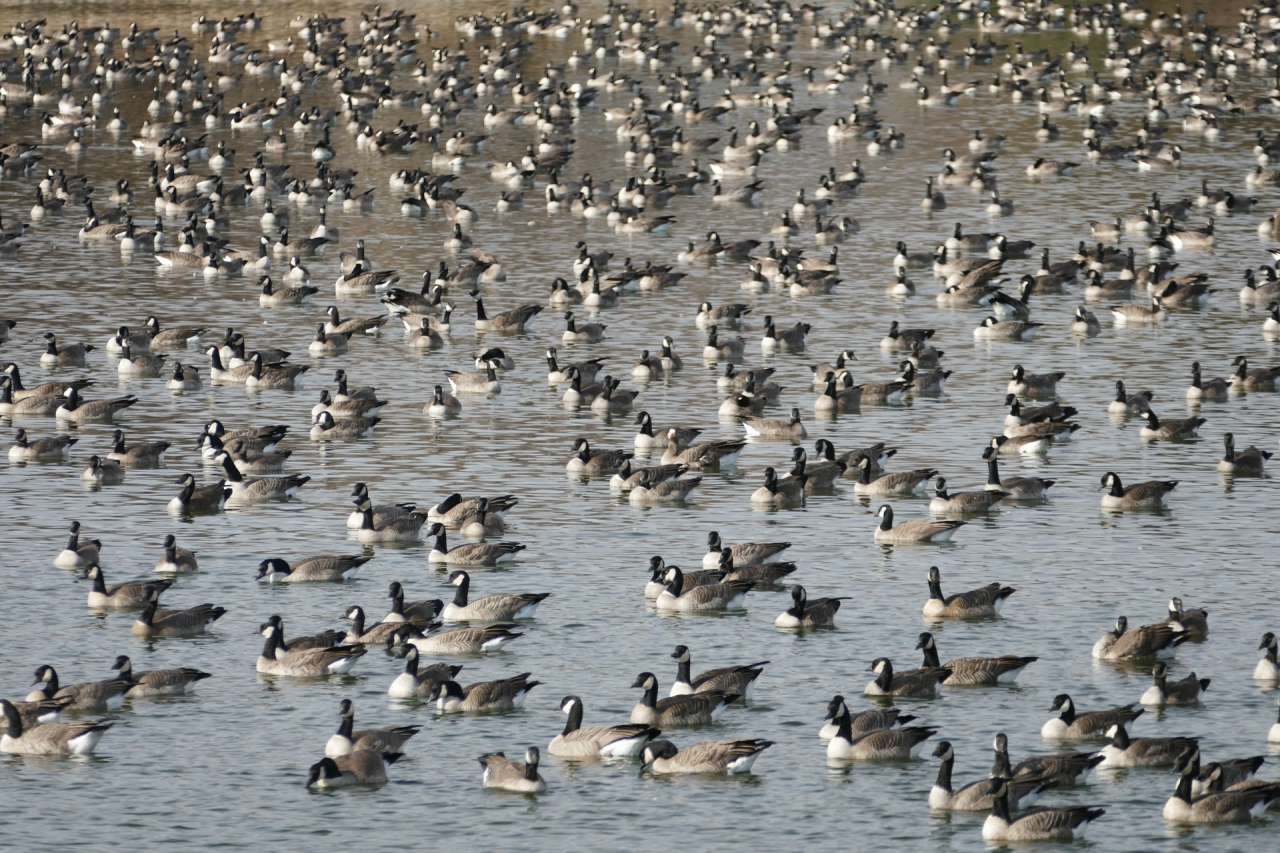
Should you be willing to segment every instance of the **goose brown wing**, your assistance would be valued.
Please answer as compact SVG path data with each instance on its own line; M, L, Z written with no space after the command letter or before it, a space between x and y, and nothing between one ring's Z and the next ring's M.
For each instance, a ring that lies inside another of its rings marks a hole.
M1011 594L1012 590L1006 587L1002 588L1000 584L994 582L983 587L949 596L945 601L948 607L958 606L966 609L992 606L1003 597L1001 593Z

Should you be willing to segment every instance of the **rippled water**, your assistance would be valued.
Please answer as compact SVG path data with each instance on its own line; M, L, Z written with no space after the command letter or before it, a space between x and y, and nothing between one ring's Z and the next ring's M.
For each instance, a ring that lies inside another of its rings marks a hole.
M191 665L214 674L191 697L130 703L91 760L6 759L4 833L12 846L93 841L236 848L301 842L385 847L417 837L453 845L493 844L494 833L536 850L685 845L701 850L842 843L978 850L982 816L931 816L925 802L935 762L829 768L817 732L828 699L843 692L858 711L868 663L881 655L914 666L927 567L937 564L951 593L998 579L1019 588L999 620L935 628L942 655L1039 655L1014 689L945 691L939 700L898 702L956 745L958 783L986 775L992 735L1007 731L1015 758L1054 749L1038 737L1054 694L1070 692L1083 710L1137 701L1149 676L1091 662L1088 649L1120 613L1141 624L1161 620L1170 595L1211 612L1212 640L1182 649L1170 675L1213 678L1203 706L1145 715L1134 735L1201 735L1206 760L1264 753L1277 696L1251 681L1258 635L1275 628L1270 479L1226 480L1215 472L1223 433L1275 450L1275 395L1262 393L1204 406L1200 441L1148 444L1105 412L1116 379L1153 392L1160 415L1185 418L1190 361L1219 377L1238 353L1262 367L1278 357L1260 330L1265 311L1236 301L1240 268L1268 260L1254 225L1278 199L1264 190L1258 214L1220 218L1216 251L1179 255L1182 271L1207 271L1218 290L1207 309L1177 311L1161 329L1112 329L1081 342L1067 328L1081 292L1033 297L1034 319L1047 324L1033 344L972 342L982 310L938 310L927 271L912 271L922 294L900 303L885 296L895 241L925 250L956 223L1034 240L1064 260L1087 233L1086 220L1136 212L1152 190L1169 199L1196 194L1201 177L1241 193L1254 129L1274 124L1258 115L1231 122L1216 145L1172 128L1187 153L1182 175L1138 173L1131 163L1082 166L1073 180L1030 184L1021 171L1036 156L1084 160L1074 117L1059 117L1061 141L1037 144L1035 108L983 94L952 109L920 110L897 68L876 74L891 85L876 109L907 135L901 153L866 159L861 143L828 144L823 126L850 106L851 96L798 96L796 107L827 107L798 150L765 156L759 208L712 208L706 191L671 203L672 237L617 237L605 223L545 212L530 190L524 211L497 215L486 163L520 156L535 130L499 129L457 182L480 215L471 237L504 264L507 281L483 286L489 312L545 300L553 278L570 274L574 242L661 265L713 226L727 239L764 238L797 189L862 155L868 175L861 197L836 205L863 227L840 251L841 284L832 296L799 299L739 290L744 265L690 266L678 287L628 296L597 319L609 325L603 343L561 347L562 359L604 356L615 375L670 333L687 367L639 397L657 423L702 427L705 438L738 437L741 427L718 419L717 367L702 365L694 314L700 300L750 302L746 364L775 366L784 391L775 417L798 405L813 441L828 437L840 452L882 440L900 449L891 468L938 467L954 489L982 487L982 447L1002 429L1004 388L1011 366L1066 371L1059 400L1078 409L1082 430L1043 459L1002 457L1002 476L1037 473L1059 479L1047 504L1008 506L961 529L950 547L883 548L873 544L874 509L845 486L794 511L754 512L747 501L767 465L786 467L791 448L781 441L752 441L733 470L707 475L688 508L639 509L563 471L575 437L602 447L632 447L632 419L566 410L545 381L544 348L560 343L560 312L546 308L527 333L500 340L516 363L493 400L466 400L462 418L441 424L420 413L443 370L469 368L478 344L465 294L446 348L422 356L395 327L335 358L309 360L305 349L327 304L352 317L381 313L375 297L333 301L338 251L306 262L322 290L311 307L261 310L251 278L207 282L197 273L163 273L142 254L123 263L115 246L77 242L78 210L37 223L17 260L4 260L3 315L20 321L0 355L21 365L28 386L43 381L41 333L91 342L91 398L126 392L142 398L120 421L130 439L172 442L164 468L129 471L125 484L91 491L78 478L89 454L107 452L112 426L82 426L70 464L0 465L6 517L5 696L21 698L37 664L54 663L66 683L107 677L116 654L131 654L136 669ZM361 551L344 524L352 482L367 481L376 501L432 504L452 492L519 495L506 538L528 547L507 569L474 572L474 593L551 591L521 639L499 655L463 661L465 683L530 671L541 683L521 713L468 718L395 703L385 693L402 664L373 650L348 677L308 683L257 676L258 623L282 613L292 635L336 626L350 604L380 616L388 582L403 581L411 598L450 597L444 573L425 562L429 545L381 546L353 584L266 587L253 580L260 559ZM588 725L624 721L638 696L628 685L647 669L668 689L676 643L691 648L696 669L769 659L754 702L704 732L670 732L680 746L708 738L761 737L776 741L747 779L651 779L633 763L575 765L544 757L549 793L534 799L482 790L476 755L546 744L562 727L561 696L582 696ZM649 556L696 568L711 529L732 541L787 541L809 595L850 595L834 630L795 636L772 627L788 598L775 590L751 592L744 614L660 617L642 599ZM248 393L236 385L174 396L160 379L120 381L103 345L118 324L137 326L151 313L164 323L242 329L252 346L282 346L312 368L295 392ZM89 587L51 564L72 518L101 541L108 583L149 575L167 533L198 553L201 568L165 594L171 608L211 601L229 610L207 638L142 643L129 634L133 614L91 615L83 605ZM296 500L177 522L164 511L181 471L216 480L193 449L203 423L216 415L229 426L290 424L290 471L313 477ZM1174 782L1165 770L1111 773L1042 802L1105 804L1088 842L1099 849L1249 850L1274 845L1275 821L1228 829L1170 830L1159 815ZM891 320L933 328L952 376L944 396L815 421L807 365L852 347L858 381L893 378L897 361L876 346ZM365 155L339 130L337 166L359 169L358 186L378 188L373 213L329 213L346 249L364 237L370 258L409 285L444 258L445 220L401 218L387 175L425 163L424 155ZM424 724L383 788L312 795L302 783L336 725L339 699L353 698L359 725ZM962 146L977 128L1010 136L996 169L1017 214L989 223L984 196L948 187L949 210L929 218L917 202L943 146ZM338 366L389 401L373 439L332 444L307 441L308 412ZM78 159L47 143L44 162L91 176L102 200L118 177L139 190L139 221L150 221L146 156L101 130ZM566 172L624 181L623 146L597 109L573 127L579 150ZM1111 469L1128 481L1179 479L1166 513L1099 513L1097 479ZM757 345L763 316L813 324L807 353L763 357ZM9 178L0 185L5 220L27 219L35 181ZM539 37L521 63L529 78L579 45ZM144 117L149 87L122 85L113 98L135 130ZM231 242L250 247L260 233L257 204L232 211ZM438 45L456 42L451 17L475 6L451 3L429 17ZM247 166L263 134L215 131ZM39 139L36 119L6 117L2 142ZM195 10L148 6L162 26L187 32ZM724 135L763 113L750 109L687 135ZM310 176L309 143L292 136L284 162ZM253 42L286 36L290 7L272 13ZM791 54L797 68L832 60L808 45L807 28ZM1127 135L1140 122L1141 103L1123 102L1114 111ZM892 501L900 519L927 516L927 498ZM0 25L40 13L60 23L60 9L0 10ZM407 109L380 111L377 127L421 118ZM228 103L274 94L256 82L229 94ZM292 211L295 236L316 223L315 207ZM326 110L336 100L325 82L303 95ZM1024 42L1063 50L1067 37L1028 35ZM33 436L64 429L51 420L26 420ZM952 81L993 75L984 68L953 72ZM649 70L624 63L618 72L652 80ZM1242 78L1239 94L1255 94L1266 84ZM674 32L685 59L695 33ZM724 87L707 81L704 105ZM472 111L463 126L484 133Z

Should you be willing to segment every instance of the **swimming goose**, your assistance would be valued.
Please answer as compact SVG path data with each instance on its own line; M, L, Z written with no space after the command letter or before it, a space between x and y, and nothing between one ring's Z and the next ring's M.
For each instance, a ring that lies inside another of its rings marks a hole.
M949 741L940 741L932 754L941 759L938 775L929 795L929 807L934 810L972 812L989 811L993 806L993 798L989 779L985 778L967 784L958 789L953 787L952 776L955 760L954 748ZM1028 805L1036 800L1044 791L1057 787L1057 781L1023 776L1009 780L1011 803L1016 809L1019 805Z
M241 505L270 500L286 500L293 497L312 478L304 475L290 475L282 477L272 477L245 479L241 474L236 464L227 453L222 452L214 460L223 467L232 493L227 500Z
M106 485L116 485L124 482L125 474L119 462L102 458L93 454L88 460L88 464L81 474L80 480L99 486Z
M1140 700L1141 704L1149 706L1182 705L1198 705L1200 698L1209 686L1211 679L1198 679L1193 671L1184 679L1170 684L1167 680L1167 666L1162 662L1157 662L1151 671L1155 682L1143 695Z
M1212 762L1206 765L1197 773L1193 771L1191 792L1194 797L1207 792L1236 791L1248 790L1258 786L1272 784L1253 778L1266 760L1266 756L1255 756L1248 758L1229 759L1221 762ZM1198 763L1199 759L1198 755L1193 758Z
M872 732L896 728L918 719L913 715L905 715L896 707L869 709L850 716L850 737L858 737ZM820 740L829 741L839 733L839 718L845 709L845 701L843 695L836 695L828 704L827 712L824 718L833 721L823 726L819 733Z
M1002 480L999 478L998 461L998 454L995 448L989 447L984 449L983 457L988 463L988 479L985 489L995 492L1004 492L1010 500L1038 500L1046 497L1047 490L1056 483L1055 479L1035 477L1015 477Z
M1045 723L1041 730L1041 735L1044 739L1072 742L1108 737L1112 726L1130 724L1146 711L1132 704L1103 711L1077 713L1073 700L1068 694L1059 694L1054 700L1050 710L1061 711L1060 716L1051 719Z
M1062 372L1058 372L1043 374L1030 374L1018 363L1013 369L1011 379L1007 386L1007 393L1014 394L1023 397L1051 397L1056 396L1056 385L1067 375Z
M1149 391L1140 392L1134 395L1128 395L1123 382L1118 380L1116 384L1116 395L1108 407L1108 413L1122 415L1144 415L1150 412L1150 402L1154 396L1153 392Z
M88 607L97 609L102 608L118 609L142 607L147 604L153 591L158 594L173 585L174 580L137 580L114 585L108 588L101 568L95 564L91 564L85 570L82 577L93 581L93 587L88 596Z
M1147 440L1162 440L1179 439L1196 436L1198 428L1205 422L1204 418L1196 417L1166 421L1162 421L1154 412L1148 409L1146 416L1147 424L1140 429L1140 437Z
M1100 333L1101 327L1097 317L1083 306L1078 306L1069 328L1074 334L1092 337Z
M114 724L102 721L88 721L73 723L48 723L32 727L24 727L21 715L13 704L6 700L0 700L0 714L3 714L5 729L0 738L0 752L11 754L52 755L87 755L92 753L102 736Z
M741 323L744 317L752 311L751 306L741 303L723 304L714 308L711 303L703 301L700 305L695 318L696 328L703 329L720 324L734 324Z
M175 537L170 533L165 539L163 544L164 550L163 556L157 562L153 571L172 574L198 572L198 564L194 552L177 546Z
M655 475L647 469L640 473L640 481L631 488L628 497L628 502L635 506L679 505L687 502L692 491L701 484L703 478L674 479L656 480Z
M491 543L472 543L460 545L452 549L447 547L447 536L444 525L437 522L432 524L427 533L435 538L435 542L428 556L428 562L470 566L491 566L503 561L511 560L521 551L525 550L527 546L513 542Z
M575 322L573 312L567 312L563 315L566 322L566 329L560 337L565 343L595 343L603 340L607 325L596 323L583 324L580 328Z
M758 739L741 739L730 741L710 741L697 743L680 750L668 741L654 741L645 746L642 753L642 768L648 768L654 775L681 774L741 774L750 773L755 761L764 750L774 745L773 741Z
M1173 597L1169 603L1169 624L1179 626L1194 638L1203 639L1207 638L1208 632L1208 614L1206 610L1199 608L1185 609L1181 598Z
M828 716L834 720L836 732L827 745L827 756L829 760L853 761L901 761L917 757L924 746L925 741L938 732L937 728L918 726L885 727L859 734L854 734L853 719L842 697L837 696L828 707ZM860 713L859 718L866 716Z
M972 618L998 615L1005 600L1017 590L994 582L983 587L944 598L941 591L939 567L933 566L928 571L929 598L923 608L923 614L930 618Z
M766 352L772 352L780 349L786 351L796 351L803 350L807 340L807 336L811 328L810 324L797 322L793 327L784 331L780 335L776 330L775 325L771 316L765 316L765 334L761 341L761 348Z
M154 465L162 462L166 451L171 446L168 442L158 441L137 443L126 447L124 431L118 429L113 432L113 450L106 458L126 465L133 466Z
M151 378L158 377L163 369L167 355L154 355L146 354L134 355L132 346L129 340L125 339L123 343L117 367L118 373L141 378Z
M921 372L911 360L901 361L899 366L902 371L901 380L912 393L917 396L939 396L945 388L946 381L953 372L938 369Z
M457 588L453 601L446 605L440 615L445 622L463 621L506 622L517 619L533 618L538 605L548 597L551 593L495 594L468 602L470 575L460 570L450 573L449 582Z
M375 518L374 508L367 495L356 498L355 502L361 515L361 525L357 532L357 540L364 544L418 541L421 529L427 518L426 514L412 511L393 517ZM353 423L348 420L342 423Z
M1264 657L1258 663L1254 671L1254 679L1262 681L1280 681L1280 660L1278 660L1278 653L1280 646L1275 634L1270 631L1262 636L1258 649L1265 649Z
M249 372L243 381L247 388L260 390L273 389L293 390L296 380L310 368L306 365L263 364L263 356L260 351L251 352L248 362Z
M55 723L61 719L62 711L74 701L74 696L64 696L53 699L43 699L36 701L21 701L11 702L20 717L24 729L32 728L40 724Z
M100 540L91 540L81 545L80 538L81 526L78 521L72 521L70 528L70 533L67 546L54 558L54 565L61 568L81 568L97 564L99 559Z
M1149 481L1125 487L1118 476L1112 472L1107 472L1101 479L1101 489L1108 490L1101 500L1102 508L1123 510L1142 509L1159 509L1167 503L1169 494L1178 485L1178 481Z
M1011 780L1003 777L989 780L988 789L992 799L992 812L984 821L982 834L984 840L997 842L1051 840L1070 841L1083 836L1088 824L1106 814L1106 809L1089 806L1078 806L1034 809L1014 819L1010 811L1010 796Z
M750 502L754 505L782 507L793 507L802 506L805 501L805 488L807 476L802 473L798 476L792 475L782 480L778 479L774 468L768 466L764 473L764 484L754 491L750 497Z
M637 412L635 423L640 426L634 441L636 449L653 449L666 447L670 438L669 430L653 430L651 415L645 411ZM677 448L686 448L703 430L693 428L674 428Z
M167 507L170 512L175 514L208 511L219 511L224 508L234 491L231 487L227 486L225 480L220 480L208 486L197 487L194 477L187 472L181 476L177 482L183 485L181 492L170 501Z
M442 713L480 713L510 711L522 708L529 692L543 682L529 681L531 673L525 672L505 679L476 683L462 687L450 679L437 685L433 698L437 700L437 710Z
M645 588L645 594L646 600L653 601L666 591L667 566L661 556L655 556L650 559L649 566L651 577ZM724 580L726 573L721 570L702 570L682 573L683 587L686 591L697 587L720 583Z
M478 291L472 291L471 295L476 304L477 318L475 322L476 331L487 332L522 332L526 330L527 324L531 322L542 309L542 306L530 304L506 311L491 317L486 316L483 304Z
M448 527L459 527L463 522L477 514L481 498L473 498L463 499L460 493L453 493L444 500L428 509L428 520L441 523ZM491 515L502 517L520 501L513 495L508 494L487 497L487 512Z
M951 493L947 491L945 478L938 477L935 484L936 495L931 501L929 507L931 513L940 514L974 514L987 512L996 507L1004 498L1009 497L1009 492L986 489L979 491Z
M708 330L707 340L703 352L703 358L709 360L726 359L737 362L742 362L745 352L745 339L738 337L721 342L718 337L718 326L712 325Z
M129 407L139 402L138 398L132 395L103 400L87 401L80 398L78 390L72 386L64 392L65 401L56 410L55 415L57 419L78 423L106 423L114 420Z
M822 459L813 464L809 464L807 452L803 447L796 446L793 450L792 456L793 468L786 479L803 475L807 494L822 489L831 489L843 476L847 468L847 463L840 461Z
M1230 391L1234 393L1239 393L1251 391L1276 390L1277 379L1280 375L1280 366L1266 369L1249 368L1247 359L1244 355L1235 357L1232 363L1237 369L1227 377Z
M741 418L741 422L747 435L751 437L773 437L788 438L794 441L804 439L808 434L800 419L799 408L792 407L790 420L782 420L751 416L745 416Z
M482 627L467 627L442 631L438 630L442 623L437 622L427 626L427 634L412 624L401 624L387 638L386 645L389 650L406 644L415 646L421 654L438 654L445 655L494 653L524 634L510 631L517 626L513 623L494 624Z
M626 460L618 473L613 475L610 481L610 490L628 492L637 487L647 478L650 486L677 478L689 470L689 466L683 464L665 465L635 469L631 468L631 460Z
M343 645L308 645L295 639L293 647L286 646L280 621L276 619L262 626L262 632L266 639L264 648L257 661L256 671L265 674L304 677L319 677L333 674L344 675L350 672L358 659L366 653L366 649Z
M420 654L416 646L406 645L402 653L406 661L404 671L394 680L388 690L388 695L393 698L429 700L439 685L456 677L463 667L459 665L434 664L420 669L419 662Z
M582 700L576 696L565 696L558 709L568 716L564 730L552 740L548 748L549 754L568 759L609 758L620 757L632 758L639 756L647 744L661 734L660 730L644 725L627 724L608 727L582 727L583 707Z
M475 512L458 523L458 529L461 535L471 538L484 538L503 534L506 529L505 522L501 514L489 512L488 498L481 497L478 501Z
M32 441L28 439L26 431L19 427L14 434L14 444L9 448L8 457L11 462L48 461L65 461L69 458L71 446L78 442L77 438L65 436L55 436Z
M1229 432L1224 434L1225 455L1218 463L1217 470L1221 473L1239 476L1258 475L1262 474L1265 463L1272 457L1273 453L1261 450L1251 445L1243 451L1237 452L1235 448L1233 434Z
M367 749L362 749L340 758L326 757L310 767L306 787L315 787L325 789L365 785L378 785L387 783L387 768L402 756L394 752L378 752Z
M520 793L541 793L547 791L547 784L538 771L540 757L539 750L535 747L529 747L525 755L525 763L509 761L502 752L481 755L478 760L483 769L482 783L484 787L500 789Z
M806 591L803 586L797 584L792 587L792 596L793 604L776 618L774 623L776 627L791 628L834 627L834 619L842 601L851 599L851 597L826 597L812 600L808 600Z
M951 671L944 667L925 668L895 673L891 661L883 657L875 660L866 671L876 673L876 678L867 684L864 690L865 695L884 696L900 696L916 698L936 698L938 691L938 685L951 675Z
M886 473L872 480L871 473L874 462L870 457L864 455L857 458L856 469L859 476L853 487L856 494L867 496L904 496L913 494L921 488L926 482L937 474L936 469L920 469L904 472Z
M741 698L749 702L753 696L755 682L763 672L763 667L770 662L764 661L747 665L725 667L706 671L691 679L691 657L686 646L678 645L671 656L679 662L677 676L668 696L679 696L699 693L718 692L737 694Z
M1089 775L1105 758L1095 751L1080 751L1027 757L1015 766L1011 765L1008 753L1008 737L1003 733L997 733L993 744L995 759L988 775L992 778L999 777L1027 780L1036 780L1063 786L1073 786L1087 783Z
M942 683L946 686L991 686L1013 683L1027 666L1039 658L1007 655L996 658L963 658L940 664L935 639L931 632L920 633L917 649L923 650L924 658L922 669L942 667L953 672Z
M206 603L182 610L158 610L159 593L153 590L149 596L147 605L132 627L132 634L141 637L189 637L206 633L213 624L226 613L226 609Z
M94 380L86 379L44 382L33 388L28 389L23 385L20 370L17 364L10 362L3 365L3 373L10 378L13 400L17 402L32 396L40 397L49 396L61 398L65 391L73 387L81 390L94 384ZM4 322L0 321L1 328Z
M351 621L352 625L345 634L343 641L348 644L371 644L385 642L389 643L400 629L405 629L432 626L429 618L415 618L381 622L366 627L366 614L361 606L350 606L345 612L343 618Z
M422 409L425 414L438 419L456 417L462 413L462 404L455 396L444 393L442 385L435 385L432 398Z
M0 375L0 417L31 416L52 416L61 406L64 399L61 395L28 395L15 402L12 387L12 377L8 375Z
M88 343L71 344L61 347L57 346L56 338L53 333L44 333L43 338L47 341L46 352L41 355L40 362L42 366L51 367L86 367L86 353L96 348Z
M577 438L574 444L574 453L569 459L566 465L566 470L571 473L596 474L615 473L624 462L635 455L631 452L619 450L592 450L586 438ZM663 459L664 465L673 460Z
M180 695L190 692L196 682L211 677L210 673L187 667L172 669L134 672L129 656L119 655L111 669L118 673L117 677L127 682L130 686L124 695L129 698Z
M417 508L415 503L400 503L396 504L373 505L371 508L373 512L375 523L379 523L408 516ZM361 509L357 509L348 515L347 524L348 529L359 529L363 522L363 513ZM369 498L369 491L367 485L361 481L353 484L351 496L356 499L364 499Z
M353 579L359 569L373 558L355 555L320 555L306 558L289 563L279 558L269 558L259 563L257 579L272 583L285 582L343 581Z
M119 709L123 704L125 694L129 687L129 681L116 677L103 681L61 685L57 671L50 665L42 665L36 669L32 686L36 688L28 694L25 701L32 702L65 697L70 697L72 701L64 706L64 710L98 713Z
M739 694L720 690L710 690L658 699L658 681L651 673L643 672L638 676L631 688L642 688L645 694L633 709L630 718L631 724L668 728L706 725L717 721L730 704L740 698Z
M317 324L315 337L308 347L308 353L314 357L328 356L342 354L348 352L349 336L342 333L330 333L326 331L324 324Z
M440 599L424 600L405 602L403 586L399 581L393 581L389 587L388 596L392 601L391 609L383 619L382 623L393 623L411 621L427 624L438 616L443 609L444 605Z
M718 611L743 609L745 596L755 586L755 582L743 580L723 581L688 587L684 584L684 572L675 565L665 566L664 582L665 588L654 601L654 605L658 610L681 611Z
M715 440L681 448L680 440L681 432L673 428L666 431L666 447L661 460L663 465L683 464L692 469L706 471L720 470L723 466L736 464L737 457L746 446L746 442L742 440Z
M714 569L722 565L722 551L727 548L731 554L733 568L739 568L759 563L774 563L782 559L784 552L793 545L788 542L760 543L741 543L730 546L725 545L717 531L711 531L708 535L708 551L703 558L703 568Z
M1174 793L1166 803L1163 810L1165 820L1178 823L1241 823L1248 822L1261 815L1273 801L1280 799L1280 784L1248 780L1242 783L1226 783L1223 766L1212 764L1207 766L1207 784L1197 785L1201 776L1199 747L1193 747L1179 756L1174 767L1180 778Z
M952 520L910 520L895 526L893 522L893 509L888 505L882 505L876 514L881 520L874 533L874 541L882 544L931 542L935 543L948 542L956 530L968 522Z
M1131 303L1112 305L1109 309L1112 313L1116 325L1121 326L1131 325L1162 324L1168 315L1160 296L1153 294L1150 305Z
M1164 623L1137 627L1130 632L1126 616L1120 616L1113 631L1105 633L1093 646L1092 655L1095 659L1110 660L1123 660L1147 658L1172 658L1178 646L1190 638L1191 634L1177 624Z
M191 391L198 390L203 387L198 368L178 362L174 362L172 375L166 383L166 389L173 391Z
M898 321L893 321L887 335L881 340L880 345L883 349L902 350L908 350L918 345L923 347L935 333L933 329L900 329ZM837 364L836 369L844 366Z
M1099 751L1105 757L1100 767L1168 767L1174 765L1179 755L1188 750L1197 748L1199 737L1130 738L1123 723L1116 723L1112 730L1112 740Z
M339 709L341 721L338 730L326 743L325 755L332 758L347 756L358 750L371 750L375 752L402 752L409 740L419 732L421 725L412 725L353 731L354 721L354 706L350 699L342 699Z

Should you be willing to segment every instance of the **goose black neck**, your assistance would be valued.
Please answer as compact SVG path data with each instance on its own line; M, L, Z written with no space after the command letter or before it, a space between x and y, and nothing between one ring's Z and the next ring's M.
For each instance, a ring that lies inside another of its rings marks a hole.
M893 526L893 517L891 508L886 508L883 512L879 526L879 530L887 531L891 530Z
M365 632L365 615L362 609L357 608L352 618L352 626L351 631L358 636L363 636Z
M336 734L341 737L351 740L353 731L354 719L354 713L343 716Z
M464 608L468 605L469 587L469 576L464 575L457 584L453 604L458 607Z
M954 755L948 754L940 763L938 774L934 786L940 788L949 794L953 793L952 782L952 775L954 764Z
M678 662L677 683L683 683L692 685L691 674L691 661L688 657Z
M568 717L562 735L567 736L580 729L582 724L583 712L581 701L574 701L571 706L568 713Z
M280 637L280 633L279 629L275 629L269 637L267 637L262 654L262 657L269 659L274 659L277 646L282 644Z
M930 644L923 649L923 659L922 668L936 668L941 666L937 651L936 646Z
M992 485L997 486L1001 485L998 468L998 463L995 453L987 460L988 466L988 485Z
M1191 797L1192 781L1198 769L1198 760L1182 772L1174 793L1174 797L1187 803L1191 803Z
M941 590L940 579L932 577L928 581L930 599L945 600Z
M846 706L835 721L837 725L837 737L849 742L853 741L852 732L851 714Z
M1073 724L1076 718L1076 712L1073 700L1068 698L1064 704L1059 718L1065 725L1070 726Z
M445 533L442 525L441 530L436 536L436 540L434 549L442 553L446 553L448 552L446 531Z
M361 530L375 530L373 509L371 504L366 503L361 508L362 517Z
M138 621L147 626L151 626L153 622L158 605L158 598L152 598L148 603L145 609L139 617Z
M893 678L893 671L891 663L885 660L882 671L878 674L875 682L880 689L884 691L889 691Z
M1001 789L1000 793L993 797L991 816L1008 823L1010 819L1008 797L1008 788L1007 783Z
M644 706L651 709L656 708L657 700L658 685L656 679L650 679L649 683L645 690L640 702Z
M478 298L475 300L476 304L477 320L483 321L487 319L482 301Z
M989 778L1013 778L1013 774L1008 753L1006 749L997 748L995 751L995 758L990 772L989 773Z

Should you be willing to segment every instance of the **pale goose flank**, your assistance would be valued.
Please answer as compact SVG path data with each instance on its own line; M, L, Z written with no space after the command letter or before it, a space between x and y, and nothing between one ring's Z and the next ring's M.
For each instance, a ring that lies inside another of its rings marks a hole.
M340 582L353 579L360 568L373 558L356 555L321 555L301 559L290 563L280 558L270 558L259 563L257 579L268 583L317 582Z
M381 753L366 749L362 749L340 758L326 757L310 767L306 786L327 789L366 785L378 785L387 783L387 770L402 754L391 752Z
M792 587L792 605L777 617L774 623L776 627L795 629L822 627L834 627L836 614L844 600L850 600L852 597L827 597L809 600L805 588L797 584Z
M206 603L182 610L158 610L159 593L152 591L147 606L132 627L132 634L141 637L187 637L205 634L214 623L225 614L226 609Z
M668 741L654 741L644 748L641 758L643 768L656 775L679 774L750 774L755 761L763 751L772 746L775 742L761 739L741 739L730 741L710 741L697 743L680 750Z
M63 706L63 710L74 712L101 713L121 708L130 685L126 679L116 677L103 681L61 685L57 671L51 665L42 665L36 669L32 685L35 689L28 694L25 701L36 702L51 699L70 698L72 702Z
M895 526L893 522L893 509L888 505L882 505L876 514L881 520L874 533L874 540L880 544L936 543L949 542L954 532L968 522L952 520L910 520Z
M1119 616L1113 630L1104 634L1093 646L1092 655L1095 659L1108 660L1122 660L1152 658L1169 658L1174 655L1178 646L1190 638L1191 634L1177 624L1164 623L1142 626L1129 631L1127 617Z
M741 699L748 702L752 700L756 681L769 661L763 661L747 665L724 667L703 672L695 678L691 678L691 654L685 645L677 645L671 657L678 662L677 676L668 695L675 696L717 691L738 694Z
M1210 679L1199 679L1194 672L1179 681L1169 682L1167 678L1167 665L1163 662L1158 662L1153 666L1152 674L1154 681L1153 685L1145 691L1139 701L1144 706L1162 707L1168 705L1198 705L1201 698L1210 685Z
M605 758L637 758L649 743L661 735L661 731L643 724L627 724L605 727L582 727L584 709L582 701L578 696L565 696L558 709L568 717L563 731L552 740L548 747L548 753L557 757L574 760Z
M658 680L650 673L644 672L639 674L631 687L644 689L642 697L633 709L630 718L630 723L663 728L701 726L716 722L728 707L739 698L739 694L713 690L658 699Z
M945 686L985 687L1014 683L1027 666L1040 658L1033 656L1006 655L995 658L974 657L951 660L944 664L940 664L935 637L929 632L922 632L916 648L923 651L922 670L942 667L952 672L941 684Z
M118 673L117 677L127 682L130 686L124 695L129 698L182 695L190 692L196 683L212 675L197 669L187 667L171 669L134 672L129 656L119 655L111 669Z
M354 731L354 706L350 699L343 699L339 705L340 725L337 731L326 743L325 755L334 758L346 756L358 750L371 750L375 752L403 752L409 740L419 732L421 725L398 726Z
M1014 819L1010 811L1010 796L1011 780L1004 778L994 778L987 783L992 800L992 811L984 822L982 833L984 841L996 842L1053 840L1060 841L1071 841L1083 836L1088 824L1106 814L1106 809L1090 806L1080 806L1034 809Z
M983 587L946 597L942 596L940 575L940 571L937 566L931 566L927 574L929 596L922 610L925 616L932 619L955 618L977 618L998 616L1006 598L1016 593L1016 589L993 582Z
M175 582L171 580L143 580L131 581L107 587L102 569L96 564L86 568L82 577L93 582L93 587L88 596L88 607L96 609L121 609L145 607L149 601L153 592L158 595L170 587Z
M509 761L502 752L485 754L478 759L483 769L482 783L485 788L494 788L519 793L541 793L547 791L547 784L538 771L540 757L539 750L535 747L529 747L525 755L525 763Z
M442 713L466 713L471 714L512 711L523 708L528 693L542 682L528 680L532 673L525 672L505 679L476 683L463 687L451 680L444 681L436 686L435 693L431 698L437 700L437 710Z
M828 716L832 717L836 726L836 733L827 744L827 756L829 760L842 761L903 761L918 757L928 739L937 733L937 728L922 726L904 726L896 728L883 728L859 735L854 735L851 714L843 699L837 697L831 704L839 707L828 709Z
M895 673L891 661L883 657L875 660L866 670L876 674L876 678L865 686L864 694L875 696L897 696L913 698L937 698L939 685L953 673L945 667L924 668Z
M464 621L507 622L517 619L533 618L538 605L549 597L549 593L497 594L469 601L469 589L470 577L467 572L459 570L450 574L449 582L457 588L453 600L445 606L440 615L445 622Z
M0 738L0 752L24 755L91 755L102 736L114 724L104 721L89 721L73 723L50 723L25 728L22 718L14 704L6 700L0 700L0 714L3 714L5 729Z
M1041 729L1041 738L1066 742L1075 742L1106 738L1113 726L1130 724L1146 711L1132 704L1103 711L1077 712L1073 699L1067 694L1059 694L1054 700L1050 710L1060 712L1059 716L1049 719Z

